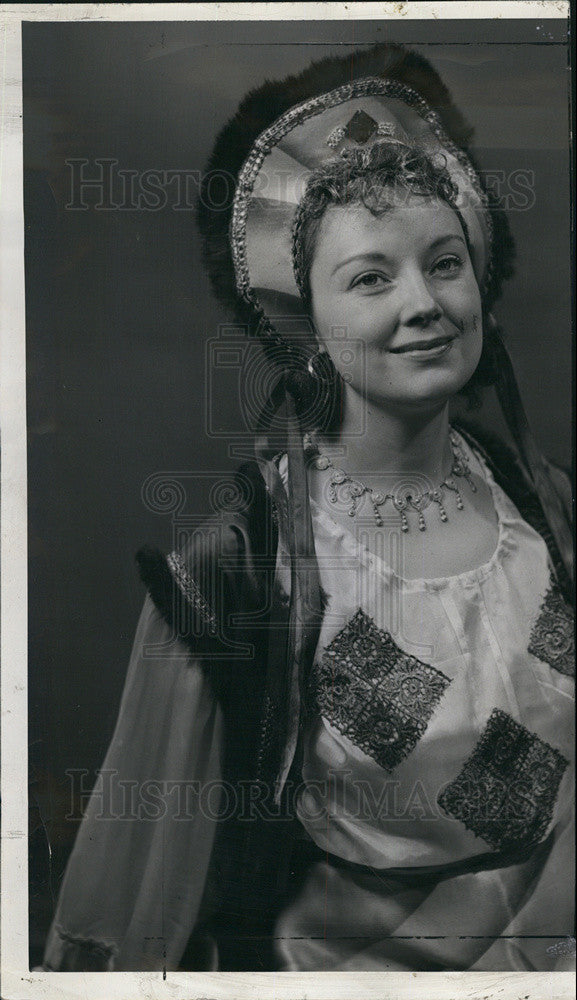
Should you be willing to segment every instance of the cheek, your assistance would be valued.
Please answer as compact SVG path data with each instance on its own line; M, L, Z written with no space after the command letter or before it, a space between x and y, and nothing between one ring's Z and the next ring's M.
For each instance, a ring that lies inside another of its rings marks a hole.
M314 293L312 297L311 307L312 305L311 314L315 330L320 341L326 344L330 337L330 332L335 324L335 313L334 302L328 297Z
M346 340L350 348L373 353L381 350L385 342L395 331L394 317L381 296L374 295L356 298L349 296L342 296L331 303L330 308L320 309L315 312L315 326L330 352L329 340L336 341L340 344Z
M481 314L474 313L471 319L470 351L474 367L476 367L481 357L483 346L483 331Z
M471 275L470 279L463 288L460 295L460 307L465 315L474 316L480 318L482 311L480 290L474 277Z
M379 334L371 310L357 308L350 296L333 295L329 301L318 301L313 304L313 321L318 338L338 366L337 358L346 342L349 352L366 349Z
M475 281L460 287L449 288L441 303L449 319L460 328L463 334L469 335L472 340L477 336L482 338L482 309L480 293Z
M482 305L481 297L476 285L474 293L470 296L466 307L465 320L465 328L470 330L471 338L478 347L480 353L482 347L483 335Z
M359 309L351 309L350 298L339 298L335 297L329 302L316 301L313 305L313 319L317 338L322 349L327 351L336 369L345 383L361 391L365 388L370 377L371 366L370 362L371 342L375 337L374 324L367 320L366 316L359 316Z

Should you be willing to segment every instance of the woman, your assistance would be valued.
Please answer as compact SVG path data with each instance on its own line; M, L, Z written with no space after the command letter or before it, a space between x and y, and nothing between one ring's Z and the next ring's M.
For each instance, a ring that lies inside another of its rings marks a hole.
M115 735L72 855L46 951L47 969L219 968L297 971L554 969L556 943L571 932L572 791L572 642L568 483L541 457L529 433L510 364L490 309L510 268L511 239L462 149L467 129L429 65L395 46L382 46L350 62L330 61L248 98L218 141L210 166L234 172L236 187L231 220L202 204L201 221L215 288L253 325L279 375L257 421L256 461L242 466L228 502L168 558L146 549L139 556L149 593L140 622ZM520 456L449 422L449 405L456 396L494 381ZM139 789L153 778L157 807L126 815L126 788Z

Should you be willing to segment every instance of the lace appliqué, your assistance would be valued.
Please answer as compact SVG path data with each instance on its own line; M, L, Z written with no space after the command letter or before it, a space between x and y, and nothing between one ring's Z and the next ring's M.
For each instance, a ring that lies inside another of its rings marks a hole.
M473 753L456 779L451 782L438 797L438 802L445 812L459 820L476 835L498 850L537 843L542 838L551 820L560 783L568 762L560 752L532 733L502 710L494 709Z
M215 614L203 595L195 581L187 569L183 559L178 553L172 553L166 557L169 568L181 592L192 608L200 614L202 620L214 631L217 627L217 620Z
M426 729L429 719L450 681L443 673L407 654L398 647L389 633L376 626L372 618L359 609L355 615L326 648L321 660L314 664L311 680L311 699L326 720L384 769L390 772L412 751Z
M539 615L533 627L528 648L529 652L562 674L569 676L575 676L575 657L574 624L572 612L557 588L552 584L544 597Z

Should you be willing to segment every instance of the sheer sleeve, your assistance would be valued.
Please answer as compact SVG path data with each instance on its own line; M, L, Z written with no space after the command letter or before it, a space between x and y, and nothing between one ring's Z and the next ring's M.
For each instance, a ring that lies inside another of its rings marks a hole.
M44 969L63 971L176 969L198 916L215 832L215 803L222 771L223 723L221 710L201 665L147 596L139 621L114 735L84 816L65 875L55 917L46 945ZM203 809L199 790L212 787L211 810Z

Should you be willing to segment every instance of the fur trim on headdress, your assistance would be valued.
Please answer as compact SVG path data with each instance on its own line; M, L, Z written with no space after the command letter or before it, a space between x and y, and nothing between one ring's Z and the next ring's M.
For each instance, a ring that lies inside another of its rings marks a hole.
M466 152L477 172L478 168L468 149L474 132L454 104L447 89L436 72L426 59L396 43L381 43L367 50L359 50L343 57L330 57L314 63L298 75L291 75L280 81L267 81L244 98L236 113L219 134L207 166L197 206L199 228L203 237L204 257L214 292L219 300L233 310L239 321L251 324L254 319L250 309L237 294L229 241L229 228L232 210L232 196L225 210L211 211L208 194L208 183L215 184L215 172L221 172L226 176L236 178L258 135L281 115L295 105L357 79L372 76L399 81L417 91L438 115L450 139ZM497 206L489 190L488 195L494 227L494 262L486 301L487 309L499 297L503 280L513 274L514 244L506 216Z

